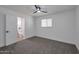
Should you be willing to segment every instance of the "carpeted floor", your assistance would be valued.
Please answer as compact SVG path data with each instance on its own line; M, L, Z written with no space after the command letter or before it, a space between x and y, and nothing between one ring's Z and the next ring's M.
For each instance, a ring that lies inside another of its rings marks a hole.
M76 46L72 44L65 43L53 40L46 39L46 38L37 37L33 37L28 39L15 43L17 44L13 44L11 45L6 47L0 48L0 53L3 54L76 54L78 52Z

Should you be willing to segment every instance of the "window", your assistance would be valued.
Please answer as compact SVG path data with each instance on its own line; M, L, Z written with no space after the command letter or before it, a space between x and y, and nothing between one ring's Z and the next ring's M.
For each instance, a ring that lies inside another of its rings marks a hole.
M52 19L42 19L41 22L41 27L52 27Z

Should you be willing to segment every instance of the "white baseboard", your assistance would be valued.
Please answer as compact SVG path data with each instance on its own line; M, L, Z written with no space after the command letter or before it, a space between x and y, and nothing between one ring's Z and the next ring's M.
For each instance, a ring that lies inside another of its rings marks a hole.
M36 36L40 37L47 38L47 39L54 40L67 43L72 44L74 44L74 42L70 42L61 40L58 38L53 38L44 36L38 35Z
M26 39L31 37L35 37L31 35L32 36L28 36L24 38Z

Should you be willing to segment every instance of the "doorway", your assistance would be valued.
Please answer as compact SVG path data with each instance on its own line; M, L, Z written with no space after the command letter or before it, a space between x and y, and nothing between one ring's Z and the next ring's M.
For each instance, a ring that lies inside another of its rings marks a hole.
M25 35L24 32L25 34L25 19L22 17L17 17L17 41L20 41L24 39Z

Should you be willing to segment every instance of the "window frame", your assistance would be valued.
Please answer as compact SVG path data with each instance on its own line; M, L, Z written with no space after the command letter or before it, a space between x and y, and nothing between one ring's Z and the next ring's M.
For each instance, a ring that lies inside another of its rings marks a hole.
M53 25L53 19L51 18L45 18L41 19L41 26L42 28L46 28L50 27L50 29ZM46 20L46 26L42 26L42 21L45 20ZM51 19L51 25L49 26L48 24L48 20Z

